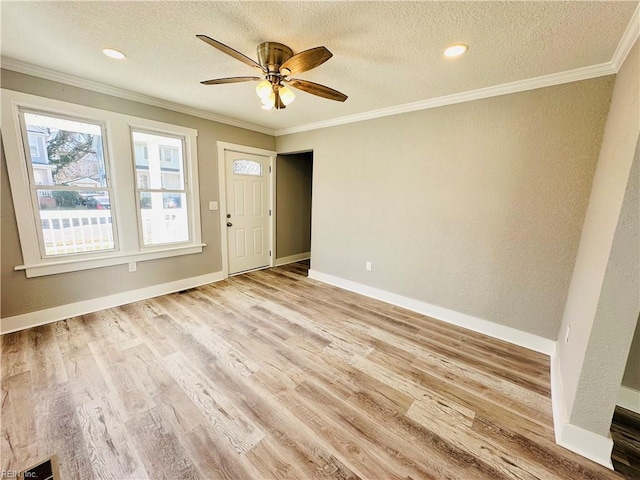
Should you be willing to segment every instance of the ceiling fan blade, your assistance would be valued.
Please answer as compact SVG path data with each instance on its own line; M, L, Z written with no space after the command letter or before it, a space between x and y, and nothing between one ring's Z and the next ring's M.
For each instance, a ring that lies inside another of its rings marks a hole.
M205 35L196 35L196 37L234 58L252 67L260 69L262 71L266 71L259 64L250 58L230 47L209 37Z
M200 82L201 84L206 85L226 84L231 83L235 83L251 81L258 81L262 79L261 77L230 77L226 78L214 79Z
M305 80L291 79L286 82L291 86L309 93L332 100L343 102L348 98L348 96L338 91L326 86Z
M282 72L286 69L290 72L285 75L293 75L307 71L320 65L330 59L333 55L326 47L321 46L298 53L287 60L280 66L280 72Z

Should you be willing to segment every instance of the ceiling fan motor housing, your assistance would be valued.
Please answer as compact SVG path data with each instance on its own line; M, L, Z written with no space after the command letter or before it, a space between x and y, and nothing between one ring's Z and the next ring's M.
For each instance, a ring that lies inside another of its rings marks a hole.
M257 50L258 60L260 65L267 69L268 73L273 74L280 74L280 66L286 61L294 55L292 51L288 46L275 42L264 42L258 46Z

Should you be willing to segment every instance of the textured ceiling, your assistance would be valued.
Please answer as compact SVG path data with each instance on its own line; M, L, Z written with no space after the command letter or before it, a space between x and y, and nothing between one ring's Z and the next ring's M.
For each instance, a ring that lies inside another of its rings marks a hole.
M305 2L1 2L2 58L16 60L273 129L282 129L466 91L609 62L637 6L637 1L570 2ZM296 91L296 101L285 110L264 112L254 91L255 83L202 86L199 81L218 77L254 75L254 70L197 39L195 34L206 34L257 60L256 46L265 41L283 42L297 52L324 44L335 56L326 63L297 77L328 85L350 96L343 104ZM444 59L440 52L448 45L461 42L470 45L467 54L457 59ZM129 56L125 61L110 60L100 52L105 46L120 49Z

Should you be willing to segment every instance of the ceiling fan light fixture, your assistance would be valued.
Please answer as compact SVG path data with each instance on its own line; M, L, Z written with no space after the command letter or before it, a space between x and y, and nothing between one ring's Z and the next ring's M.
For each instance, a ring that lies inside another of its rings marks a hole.
M443 51L443 55L446 57L455 57L459 56L463 54L468 50L468 46L465 44L456 44L448 47Z
M279 94L283 104L286 106L293 102L295 99L295 95L292 90L285 86L283 86L279 88Z
M273 92L272 83L267 80L262 80L256 87L256 92L259 98L264 99L268 97Z
M270 94L267 96L262 98L262 105L264 109L270 109L274 107L276 102L276 99L275 92L272 90Z

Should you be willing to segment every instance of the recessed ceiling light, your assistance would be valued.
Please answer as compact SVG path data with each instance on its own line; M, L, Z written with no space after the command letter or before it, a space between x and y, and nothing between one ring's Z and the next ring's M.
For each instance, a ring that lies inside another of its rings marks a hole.
M121 60L126 58L126 55L122 52L118 50L110 48L106 48L101 51L108 57Z
M446 57L454 57L459 56L463 54L468 50L468 46L464 44L458 44L447 47L442 54Z

